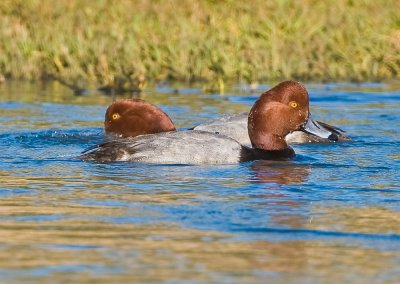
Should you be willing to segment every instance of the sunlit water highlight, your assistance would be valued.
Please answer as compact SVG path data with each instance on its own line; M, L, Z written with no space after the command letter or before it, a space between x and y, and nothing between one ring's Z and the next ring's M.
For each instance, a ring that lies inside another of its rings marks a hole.
M257 161L236 165L212 166L169 166L126 163L100 164L83 162L74 158L86 147L103 141L102 122L105 109L113 98L94 92L78 97L58 84L38 85L16 82L0 85L0 279L6 282L64 282L123 283L142 282L195 283L397 283L400 276L400 84L308 84L313 115L318 119L344 128L354 141L340 144L296 145L297 158L288 162ZM226 95L205 94L198 88L162 86L146 91L141 97L162 107L182 130L221 114L247 111L260 93L271 86L261 85L255 91L243 86L231 88Z

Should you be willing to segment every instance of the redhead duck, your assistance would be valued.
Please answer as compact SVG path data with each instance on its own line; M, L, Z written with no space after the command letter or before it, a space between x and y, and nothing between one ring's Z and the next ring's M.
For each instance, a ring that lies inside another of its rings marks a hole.
M113 102L107 109L105 115L104 126L106 134L111 135L115 135L121 137L135 137L139 135L157 133L162 132L175 131L176 129L172 121L168 115L157 107L141 99L123 99Z
M225 115L216 119L208 121L190 129L193 130L198 130L223 134L232 138L244 145L251 145L251 142L248 133L247 125L248 113L241 113L239 114ZM302 131L294 131L285 136L285 139L288 144L303 143L319 143L340 142L349 141L352 139L344 133L346 132L339 128L320 121L313 120L314 123L313 127L320 129L320 135L318 136ZM329 135L332 133L336 135L337 139L328 139ZM322 131L326 133L326 135L321 135Z
M302 84L292 81L286 81L279 84L260 97L253 106L248 116L248 134L253 147L248 147L225 135L221 134L196 130L192 130L177 132L167 132L113 140L86 149L80 157L83 160L102 162L127 161L166 164L230 164L260 159L284 160L294 158L295 152L287 143L283 137L294 131L302 130L316 135L320 135L320 129L315 127L315 122L311 119L309 111L309 99L307 91ZM337 135L323 132L324 137L337 140Z
M248 133L248 113L239 113L241 114L226 115L216 119L208 121L193 128L190 130L198 130L223 134L232 138L244 145L250 145L251 143ZM294 131L285 136L286 142L290 144L295 143L314 143L337 142L341 142L351 140L351 138L345 134L343 130L339 128L323 122L313 120L313 124L309 126L315 128L315 130L319 130L319 134L317 135L303 131ZM280 97L281 101L287 104L293 84L289 81L280 84L268 91L264 92L261 96L262 99L276 100L276 96ZM332 133L336 135L337 139L330 139Z

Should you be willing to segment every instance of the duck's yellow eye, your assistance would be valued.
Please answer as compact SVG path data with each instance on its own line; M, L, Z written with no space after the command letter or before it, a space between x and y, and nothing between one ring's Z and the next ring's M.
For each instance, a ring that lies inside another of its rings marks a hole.
M120 117L121 116L117 113L113 113L115 114L112 114L112 119L115 120L119 119Z
M296 101L292 101L289 103L290 107L295 108L299 107L298 106L298 103Z

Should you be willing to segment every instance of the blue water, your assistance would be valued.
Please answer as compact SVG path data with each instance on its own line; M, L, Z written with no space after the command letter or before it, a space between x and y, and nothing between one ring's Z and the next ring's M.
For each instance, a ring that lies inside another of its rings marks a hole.
M400 277L400 85L379 83L351 84L307 84L311 99L311 111L317 119L341 127L354 139L345 143L295 145L296 159L286 162L256 161L235 165L213 166L170 166L127 163L100 164L83 162L74 158L85 148L103 140L102 123L105 110L113 98L93 91L79 97L57 84L39 85L17 82L8 82L0 86L0 274L3 282L43 282L175 283L396 283ZM165 86L148 89L142 96L168 113L179 128L184 129L221 114L247 111L258 96L271 85L261 85L254 89L244 86L232 86L225 95L203 93L200 87Z

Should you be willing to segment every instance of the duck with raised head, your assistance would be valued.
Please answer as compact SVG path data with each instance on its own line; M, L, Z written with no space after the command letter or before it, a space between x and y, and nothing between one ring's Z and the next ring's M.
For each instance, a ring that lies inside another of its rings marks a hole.
M330 132L315 127L315 122L311 119L309 111L309 97L307 91L303 85L294 81L286 81L279 84L264 94L255 102L248 116L248 133L252 147L244 146L234 139L222 134L193 130L152 134L113 140L91 147L84 151L80 158L89 161L106 162L125 161L166 164L230 164L259 159L284 160L294 158L295 152L287 143L283 137L294 131L303 131L328 138L336 141L338 137Z
M248 133L248 113L241 113L239 114L226 115L203 123L190 129L193 130L198 130L223 134L232 138L244 145L250 145L251 143ZM318 143L341 142L352 140L349 136L345 134L345 131L335 126L333 126L323 122L313 120L313 124L309 126L326 133L326 135L315 135L302 131L294 131L285 136L286 142L290 144L297 143ZM294 81L288 81L283 84L279 84L275 87L265 92L261 96L262 99L266 99L270 96L273 101L279 95L281 102L288 104L290 97L291 89L295 85L300 88L298 85L289 83ZM330 134L336 134L337 140L328 138ZM306 88L301 85L304 89Z
M200 124L190 129L223 134L232 138L244 145L252 145L248 134L247 121L248 117L248 113L240 113L236 114L224 115L218 118ZM338 127L319 121L313 119L314 127L321 129L321 131L327 131L326 133L334 134L337 136L337 140L330 139L326 136L318 136L302 131L294 131L285 136L285 141L289 144L324 143L341 142L351 141L353 139L345 133L345 131Z

